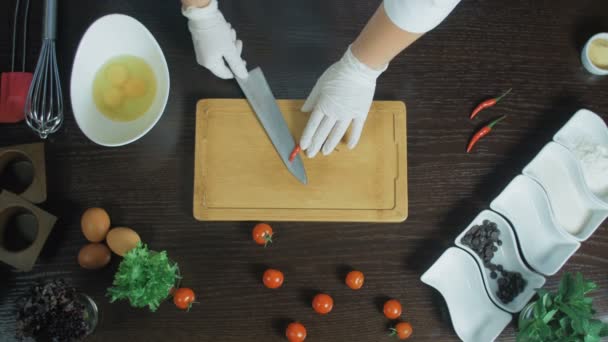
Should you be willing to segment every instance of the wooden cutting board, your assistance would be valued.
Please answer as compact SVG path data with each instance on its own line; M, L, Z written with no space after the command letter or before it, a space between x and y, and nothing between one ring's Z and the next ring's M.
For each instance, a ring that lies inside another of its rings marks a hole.
M405 103L389 101L374 102L358 146L353 150L349 150L344 143L339 144L335 152L328 156L319 155L311 160L302 155L309 183L304 185L291 175L278 156L274 148L247 101L243 99L206 99L198 102L197 106L193 212L196 219L206 221L297 221L402 222L408 217L406 125ZM307 122L308 115L299 111L304 101L296 100L277 100L278 104L294 137L298 140Z

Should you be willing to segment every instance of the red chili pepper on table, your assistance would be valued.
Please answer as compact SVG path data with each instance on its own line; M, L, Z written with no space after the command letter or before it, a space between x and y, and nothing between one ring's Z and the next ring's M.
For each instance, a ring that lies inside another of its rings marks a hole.
M289 157L289 161L292 162L293 162L297 155L300 153L301 149L300 145L298 143L294 148Z
M501 95L499 97L486 100L479 104L470 115L470 119L474 119L481 111L487 108L491 107L495 105L503 98L508 94L511 92L512 88L507 91Z
M497 119L496 119L489 124L479 130L471 139L468 145L467 149L467 153L469 153L477 143L478 141L490 133L495 125L506 118L507 116L505 115L501 117Z

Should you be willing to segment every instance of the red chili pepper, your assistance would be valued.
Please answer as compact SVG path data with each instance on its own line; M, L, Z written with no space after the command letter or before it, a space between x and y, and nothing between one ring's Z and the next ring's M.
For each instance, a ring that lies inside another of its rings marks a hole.
M470 119L474 119L481 111L487 108L491 107L495 105L504 97L511 92L512 88L511 88L500 96L496 98L489 99L479 104L470 115Z
M467 153L471 152L471 151L478 141L490 133L495 125L506 118L507 116L505 115L501 117L491 122L491 123L484 127L479 130L471 139L468 145L467 149Z
M289 157L289 161L292 162L293 162L296 157L300 152L301 150L301 148L298 143L294 148Z

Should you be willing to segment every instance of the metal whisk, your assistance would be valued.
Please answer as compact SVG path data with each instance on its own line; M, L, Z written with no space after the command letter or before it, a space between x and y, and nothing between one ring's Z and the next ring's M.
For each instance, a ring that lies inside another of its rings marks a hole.
M43 31L43 43L41 51L28 94L25 106L26 121L29 127L37 133L42 139L46 139L48 135L57 131L63 123L63 101L55 48L57 13L57 0L45 0L45 11Z

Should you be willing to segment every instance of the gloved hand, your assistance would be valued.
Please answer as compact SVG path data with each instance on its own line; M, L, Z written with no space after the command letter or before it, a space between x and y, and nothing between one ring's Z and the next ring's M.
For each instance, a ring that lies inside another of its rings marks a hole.
M236 39L236 32L224 18L222 14L219 10L217 0L212 0L208 6L203 8L189 7L182 10L183 15L189 19L188 25L191 32L195 50L197 62L208 69L217 76L223 79L230 79L234 77L233 72L240 78L246 78L248 74L245 61L241 58L241 54L243 46L242 41ZM226 61L231 68L227 67Z
M341 59L327 69L317 82L302 108L303 112L313 112L305 128L300 141L300 147L307 152L307 156L312 158L321 150L324 155L330 154L335 148L352 124L347 146L351 149L355 147L359 140L372 103L375 90L377 77L386 69L387 65L381 70L375 70L362 63L354 56L350 47Z

